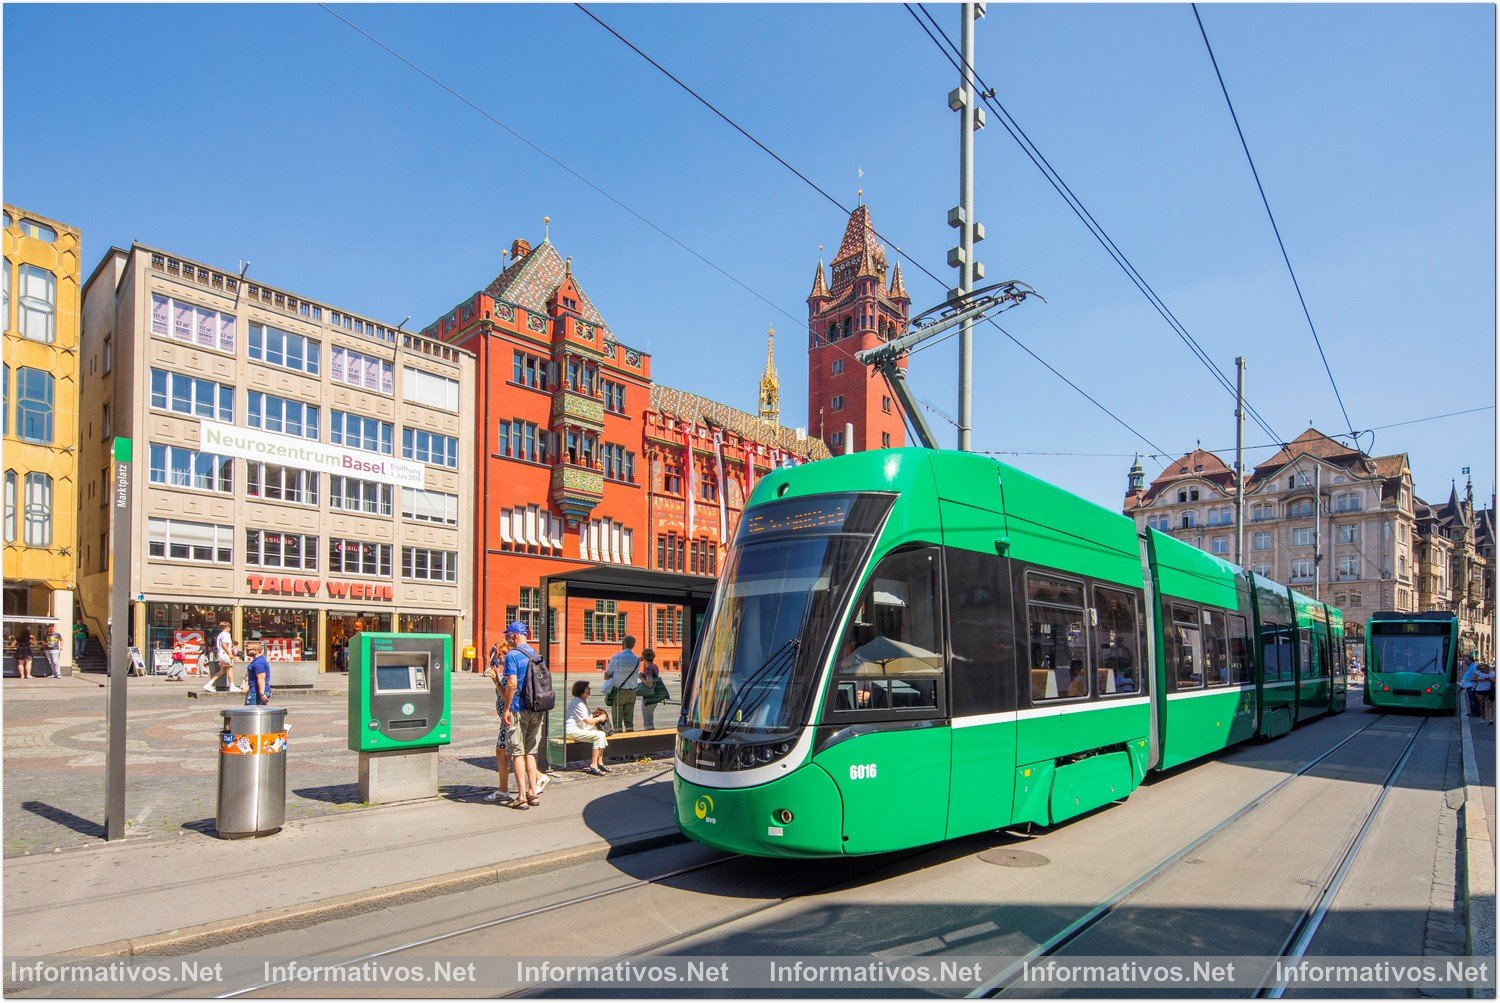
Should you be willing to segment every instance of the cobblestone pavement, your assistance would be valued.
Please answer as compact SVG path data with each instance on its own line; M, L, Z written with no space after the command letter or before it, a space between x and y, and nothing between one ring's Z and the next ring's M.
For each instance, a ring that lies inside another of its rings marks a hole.
M15 680L6 680L3 713L3 828L5 857L92 843L103 837L105 796L106 690L62 679L51 688L18 693ZM217 789L217 736L224 699L189 700L184 687L152 678L131 682L127 755L127 835L177 838L212 833ZM276 701L288 710L289 739L287 819L292 820L363 808L357 792L358 756L346 749L346 695L320 692ZM472 797L488 793L495 785L494 744L497 725L492 687L483 679L461 678L454 684L453 743L440 752L439 784L444 797ZM558 771L557 783L588 782L588 776Z

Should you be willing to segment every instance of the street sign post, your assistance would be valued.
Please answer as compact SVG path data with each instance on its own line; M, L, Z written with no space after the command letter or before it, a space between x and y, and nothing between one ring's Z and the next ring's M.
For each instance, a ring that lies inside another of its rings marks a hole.
M110 602L107 723L108 731L106 773L106 839L111 841L123 838L125 833L126 688L129 668L130 570L133 566L131 550L132 500L131 470L133 456L132 439L117 436L112 443L115 464L114 493L111 515L113 578Z

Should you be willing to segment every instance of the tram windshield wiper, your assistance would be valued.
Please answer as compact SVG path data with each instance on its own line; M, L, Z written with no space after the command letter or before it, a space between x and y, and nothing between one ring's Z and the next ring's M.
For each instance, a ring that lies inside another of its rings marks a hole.
M742 710L741 705L746 696L760 679L783 662L788 667L795 664L795 655L800 649L800 640L793 636L777 649L755 670L751 673L733 695L720 718L709 735L709 741L719 741L726 735L732 723L735 711Z

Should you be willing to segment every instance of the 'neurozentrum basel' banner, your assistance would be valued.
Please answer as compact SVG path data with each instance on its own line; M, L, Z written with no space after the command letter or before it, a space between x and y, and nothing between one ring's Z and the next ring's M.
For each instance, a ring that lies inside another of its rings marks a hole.
M200 421L200 448L208 452L350 476L420 489L425 485L423 465L364 451L210 421Z

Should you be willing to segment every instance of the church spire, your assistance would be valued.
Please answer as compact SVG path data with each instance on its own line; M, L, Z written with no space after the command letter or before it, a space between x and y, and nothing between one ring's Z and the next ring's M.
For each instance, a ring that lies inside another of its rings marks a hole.
M768 329L766 365L761 379L759 417L775 424L779 424L779 380L774 363L774 325ZM821 265L819 272L821 277Z

